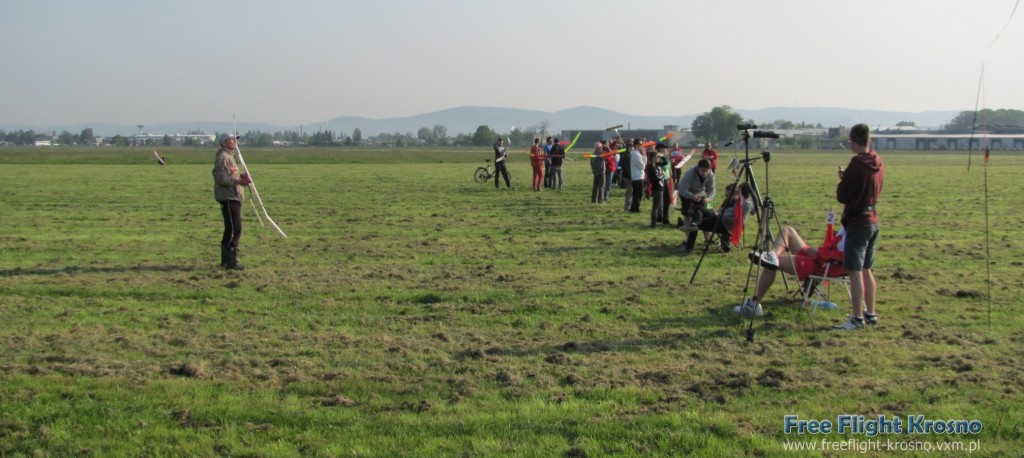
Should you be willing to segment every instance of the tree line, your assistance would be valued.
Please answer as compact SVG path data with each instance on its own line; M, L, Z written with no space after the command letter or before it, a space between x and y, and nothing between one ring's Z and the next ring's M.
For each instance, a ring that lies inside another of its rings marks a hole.
M481 125L471 134L460 133L453 137L449 135L446 126L421 127L417 132L393 132L364 137L360 128L356 128L349 134L325 130L310 133L289 130L271 133L257 130L245 132L242 137L246 144L254 146L295 145L318 146L362 146L366 145L400 147L411 146L489 146L499 137L507 138L512 145L530 145L535 137L543 138L550 134L551 122L544 120L532 126L511 129L507 132L499 132L486 125ZM1024 111L1011 109L986 109L978 111L962 111L936 133L968 133L978 130L984 130L990 133L1024 133ZM745 119L728 105L722 105L700 115L690 125L699 142L719 143L737 136L737 124L756 124L754 120ZM78 135L65 130L58 134L21 130L6 132L0 129L0 139L4 144L21 145L32 145L41 140L56 140L59 145L96 145L97 141L92 128L85 128ZM165 134L162 139L147 139L143 144L147 146L199 146L203 143L193 138L178 139ZM759 129L778 129L823 128L821 123L814 124L784 120L761 122ZM127 146L133 141L128 137L116 135L108 141L113 146ZM783 139L784 144L805 147L798 142L812 142L812 139ZM902 121L897 126L914 126L914 122ZM200 130L188 134L203 134Z

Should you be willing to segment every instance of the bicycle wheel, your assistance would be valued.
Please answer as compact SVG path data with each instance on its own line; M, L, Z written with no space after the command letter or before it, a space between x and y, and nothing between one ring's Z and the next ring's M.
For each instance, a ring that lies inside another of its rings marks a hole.
M474 175L475 181L479 183L487 182L491 176L488 170L483 167L479 167L476 171Z

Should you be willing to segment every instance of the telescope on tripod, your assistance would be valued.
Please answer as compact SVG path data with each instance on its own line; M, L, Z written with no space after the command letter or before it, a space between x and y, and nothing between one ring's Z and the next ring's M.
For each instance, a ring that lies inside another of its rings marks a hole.
M742 131L742 138L745 154L744 159L735 162L739 170L733 189L737 189L738 184L742 181L749 185L754 203L754 211L758 225L758 231L754 244L751 248L751 256L773 250L774 244L771 221L774 220L780 234L782 227L775 211L774 203L771 199L768 190L769 180L768 165L771 160L771 152L766 150L761 151L760 157L751 157L749 150L749 144L750 138L763 139L779 139L780 135L772 131L758 131L756 124L737 124L737 129ZM765 191L762 196L751 165L760 160L765 163ZM752 273L755 280L760 273L760 264L751 263L743 293L743 300L749 297L749 293ZM754 314L751 314L749 325L746 334L746 339L752 343L756 332L753 328ZM707 251L707 246L690 279L692 284ZM790 288L784 272L783 279L787 291ZM727 142L727 146L734 142Z
M759 159L751 158L749 152L749 141L750 137L762 139L779 139L779 135L772 131L758 131L756 125L750 124L739 124L736 129L743 131L742 136L745 152L745 159L740 161L741 165L741 172L736 181L742 177L750 185L755 203L755 213L758 223L758 233L751 253L752 257L774 249L774 242L771 221L774 220L780 233L783 227L777 216L774 204L769 195L769 169L768 165L771 159L771 151L763 150L760 159L765 163L765 192L762 196L756 182L751 165ZM761 265L752 263L749 268L746 282L743 292L743 301L748 297L752 275L755 281L760 272ZM745 337L748 342L753 342L756 331L752 328L755 314L751 313L749 324ZM783 281L787 291L789 288L785 273L783 271Z

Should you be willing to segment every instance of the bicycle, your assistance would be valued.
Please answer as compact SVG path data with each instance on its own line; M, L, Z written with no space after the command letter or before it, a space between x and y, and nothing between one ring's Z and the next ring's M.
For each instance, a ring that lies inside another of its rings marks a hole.
M476 182L483 183L487 182L493 178L495 174L495 168L490 159L485 159L486 167L478 167L474 173L474 178ZM511 172L509 172L509 176L511 179Z

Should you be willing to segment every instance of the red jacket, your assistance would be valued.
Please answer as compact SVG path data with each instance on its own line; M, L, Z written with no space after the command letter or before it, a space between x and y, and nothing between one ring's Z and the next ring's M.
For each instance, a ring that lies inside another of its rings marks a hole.
M834 277L838 277L846 275L847 273L843 265L844 256L844 252L839 250L839 244L846 235L842 232L836 235L830 243L819 246L816 252L815 261L815 275L824 275L826 265L828 265L828 275Z
M716 171L717 167L717 162L719 155L717 151L712 149L705 149L702 153L702 158L706 159L710 162L712 171Z
M541 148L539 145L534 145L531 147L530 154L531 164L534 169L542 168L544 163L545 157Z

